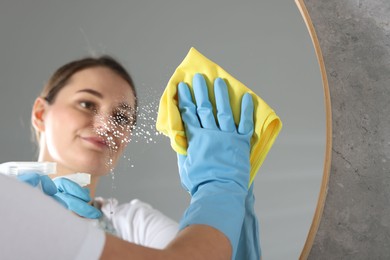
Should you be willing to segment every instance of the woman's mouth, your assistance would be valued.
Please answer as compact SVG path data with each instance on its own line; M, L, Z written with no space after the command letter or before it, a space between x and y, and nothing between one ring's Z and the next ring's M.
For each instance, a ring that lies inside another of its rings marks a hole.
M84 140L101 149L109 148L108 147L108 143L104 138L96 137L80 137Z

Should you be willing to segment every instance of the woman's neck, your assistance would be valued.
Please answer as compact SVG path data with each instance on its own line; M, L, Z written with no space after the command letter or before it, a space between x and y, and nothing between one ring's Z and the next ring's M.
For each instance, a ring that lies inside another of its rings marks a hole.
M85 187L88 187L90 191L90 196L92 200L95 196L95 194L97 186L99 179L99 177L93 176L91 176L91 183Z

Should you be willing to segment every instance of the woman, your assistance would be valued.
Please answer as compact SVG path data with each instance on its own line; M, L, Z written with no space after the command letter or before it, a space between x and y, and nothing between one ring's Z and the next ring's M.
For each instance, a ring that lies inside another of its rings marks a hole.
M246 254L257 246L257 230L253 229L253 214L248 214L253 209L252 192L248 193L250 142L253 131L253 101L249 93L242 97L240 125L234 129L235 124L233 119L226 83L218 77L214 83L218 111L216 120L208 96L208 89L204 78L200 74L194 75L193 84L195 103L186 84L181 82L178 87L178 101L188 140L187 155L178 155L179 171L182 184L190 193L192 200L181 221L179 229L177 224L149 206L137 200L111 209L108 201L100 200L100 204L89 205L90 198L95 196L96 187L100 177L108 173L117 163L130 139L131 131L135 123L137 104L136 92L131 79L123 67L110 57L105 56L100 58L87 58L68 63L56 71L34 104L32 111L32 122L39 144L39 161L57 162L57 173L55 177L60 177L79 172L92 174L89 190L83 189L76 184L64 178L56 178L55 183L59 192L52 194L46 193L62 203L73 212L85 218L98 218L105 229L130 242L149 247L164 248L164 251L151 251L121 242L113 236L107 235L102 257L113 254L124 255L132 252L132 256L161 256L166 259L181 259L191 257L195 259L207 256L211 259L222 258ZM245 239L255 234L254 246ZM257 252L255 257L245 257L245 259L258 259ZM206 125L213 121L211 129Z
M32 122L39 145L39 161L57 162L57 173L53 178L81 172L91 174L91 183L88 190L80 189L77 184L64 178L54 180L60 192L55 196L65 201L66 207L80 215L87 218L99 218L100 224L105 230L132 242L155 248L163 248L173 239L178 230L176 223L148 205L137 200L118 206L113 202L100 199L94 202L94 206L87 204L95 195L95 191L100 178L108 173L115 167L131 137L131 132L136 122L137 100L136 93L132 79L123 67L111 57L105 56L98 58L87 58L71 62L63 66L56 71L45 86L41 94L35 101L32 111Z

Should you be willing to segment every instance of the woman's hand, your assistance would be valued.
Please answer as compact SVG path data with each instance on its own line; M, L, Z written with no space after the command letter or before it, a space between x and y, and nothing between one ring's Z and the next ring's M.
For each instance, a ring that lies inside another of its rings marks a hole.
M196 74L193 79L194 102L188 86L184 83L179 83L178 90L179 107L186 132L188 147L186 155L178 154L179 171L182 184L192 196L191 203L180 223L181 229L193 224L206 224L219 230L229 238L233 251L233 257L237 248L245 213L245 202L248 192L250 165L250 142L253 131L253 103L252 96L247 93L242 97L240 122L237 128L235 124L230 104L227 86L223 79L217 78L214 83L214 89L216 104L216 110L217 119L215 119L212 105L209 100L206 82L201 74Z
M89 204L91 200L89 193L89 188L84 188L69 179L59 177L54 179L54 182L58 190L58 192L53 196L58 198L62 200L66 204L66 208L72 211L78 215L85 218L94 219L100 218L102 214L101 211L94 207Z
M41 175L37 173L25 173L27 174L22 174L17 176L18 180L27 184L33 187L41 187L41 190L47 195L51 197L57 201L59 203L66 208L67 208L67 204L60 198L54 195L58 192L57 187L53 181L46 175Z

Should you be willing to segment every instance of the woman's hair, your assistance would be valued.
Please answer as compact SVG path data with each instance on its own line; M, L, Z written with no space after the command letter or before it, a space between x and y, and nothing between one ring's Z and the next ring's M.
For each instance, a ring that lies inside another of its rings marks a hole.
M98 57L87 57L77 60L72 61L62 66L56 70L42 90L40 97L44 98L49 104L53 104L57 95L60 91L60 90L66 86L72 76L76 73L80 71L88 68L99 67L104 67L110 69L125 80L129 84L135 98L135 106L132 110L133 115L131 117L132 123L131 121L132 128L135 126L136 122L138 102L137 101L137 96L133 81L131 77L124 67L117 61L113 57L106 55ZM39 142L40 137L39 132L34 129L35 131L36 140Z

